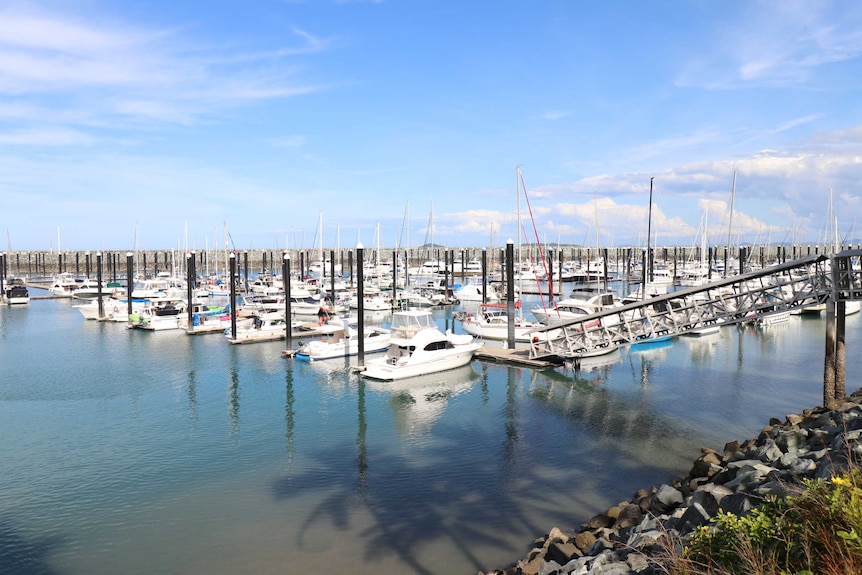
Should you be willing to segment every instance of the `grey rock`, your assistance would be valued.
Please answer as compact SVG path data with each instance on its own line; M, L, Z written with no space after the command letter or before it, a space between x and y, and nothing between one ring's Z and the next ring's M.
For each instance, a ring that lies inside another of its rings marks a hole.
M612 549L613 545L607 540L603 538L599 538L590 547L585 554L594 556L598 555L604 551Z
M661 486L655 496L653 503L653 507L658 507L660 511L670 509L682 503L683 501L683 495L680 491L666 484Z
M644 515L642 511L638 505L628 504L621 508L620 512L614 527L616 529L622 529L634 526L640 523Z
M596 543L597 538L590 531L585 531L575 535L574 542L581 551L585 553Z
M729 495L733 495L733 490L730 489L723 485L715 484L711 484L704 486L703 490L708 493L711 494L717 503L720 503L723 498Z
M609 549L606 549L597 554L591 565L592 569L594 569L603 565L613 564L621 561L616 553Z
M720 509L727 513L732 513L736 515L741 515L748 512L755 506L752 501L751 497L743 493L733 493L735 494L723 498L720 504Z
M770 438L761 446L757 449L757 458L763 462L774 462L779 460L783 454L782 450L778 446L774 440Z
M567 542L555 541L548 547L547 556L548 559L556 562L560 565L564 565L574 558L582 557L583 553L573 542Z
M606 564L594 567L589 571L590 575L631 575L632 571L626 563L617 562L615 563Z
M702 525L708 524L712 516L700 503L693 502L686 510L680 520L678 530L682 533L688 533L692 531L696 528Z
M663 530L654 529L652 530L648 530L638 533L634 533L627 542L628 547L635 549L645 549L659 544L663 536Z
M646 556L640 553L635 552L629 554L626 558L626 562L631 570L637 573L641 573L651 566Z
M554 561L548 561L540 566L537 575L558 575L563 572L561 569L561 565Z
M713 495L711 491L703 490L699 490L692 494L688 505L699 505L711 515L715 515L718 509L718 501Z
M780 481L768 481L752 489L752 492L759 496L764 498L768 496L785 497L787 494L787 483Z

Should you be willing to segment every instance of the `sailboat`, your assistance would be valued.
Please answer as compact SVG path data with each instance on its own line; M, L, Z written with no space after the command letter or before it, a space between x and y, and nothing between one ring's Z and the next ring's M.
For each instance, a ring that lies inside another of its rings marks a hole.
M625 304L642 301L648 297L666 294L668 286L673 282L672 274L667 270L656 270L653 266L653 259L652 250L653 246L651 225L652 221L653 187L654 178L650 177L650 184L647 238L642 260L641 281L635 290L623 299L621 303Z
M546 326L536 321L528 321L524 319L521 310L520 299L515 304L515 310L517 317L509 318L508 303L488 304L481 304L476 313L469 312L462 318L462 328L466 333L489 340L507 341L510 327L510 321L514 321L514 342L529 343L534 336L533 330ZM520 195L523 182L520 166L516 167L517 200L518 256L518 270L525 269L521 262L521 224ZM525 279L523 273L515 276L519 283ZM520 285L516 288L516 293L523 293ZM555 337L560 337L560 332L550 332Z

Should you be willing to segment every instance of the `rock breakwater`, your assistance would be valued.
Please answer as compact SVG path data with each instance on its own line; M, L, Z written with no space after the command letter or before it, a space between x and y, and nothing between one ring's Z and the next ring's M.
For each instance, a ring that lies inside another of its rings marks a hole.
M785 420L772 419L755 439L727 443L722 451L704 448L687 475L660 486L638 491L631 500L624 501L591 518L576 529L554 528L534 542L533 548L518 562L504 569L492 571L487 575L647 575L663 572L661 565L674 545L687 541L697 528L706 524L721 511L739 515L748 512L770 496L784 497L804 479L827 479L847 470L852 459L862 456L862 388L842 400L787 416Z

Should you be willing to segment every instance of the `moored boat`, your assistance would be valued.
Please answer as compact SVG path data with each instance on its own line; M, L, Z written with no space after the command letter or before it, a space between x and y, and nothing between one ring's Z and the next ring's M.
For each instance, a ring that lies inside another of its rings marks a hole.
M5 302L10 305L20 305L29 303L30 299L28 290L22 278L11 278L8 285L6 286L4 296Z
M302 344L294 355L298 360L311 361L338 358L357 355L360 341L356 319L342 319L342 329L333 333L326 339L312 340ZM375 353L384 351L389 348L391 330L367 325L363 333L364 353Z
M145 305L141 311L128 315L129 324L131 327L153 331L159 331L173 329L178 329L182 326L183 314L185 307L185 302L177 300L168 300L162 301L154 300Z
M394 312L391 326L390 343L385 355L368 360L362 377L383 380L396 380L453 369L468 364L472 359L475 352L481 345L472 336L465 334L444 333L439 330L429 310L411 309Z

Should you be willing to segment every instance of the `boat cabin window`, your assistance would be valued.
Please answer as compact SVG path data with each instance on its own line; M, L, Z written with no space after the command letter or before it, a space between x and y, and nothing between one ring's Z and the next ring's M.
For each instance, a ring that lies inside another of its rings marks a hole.
M437 341L431 342L424 347L425 351L431 351L447 349L452 348L452 344L447 340L442 341Z

